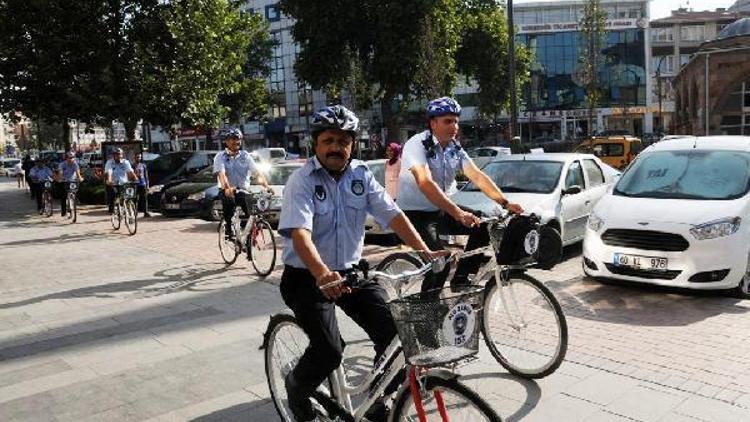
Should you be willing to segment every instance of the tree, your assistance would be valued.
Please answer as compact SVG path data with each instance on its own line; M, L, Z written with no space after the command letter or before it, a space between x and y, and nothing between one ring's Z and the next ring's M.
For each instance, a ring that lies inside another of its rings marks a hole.
M582 84L586 92L586 103L588 110L588 129L591 134L594 110L600 102L602 95L599 83L599 70L604 58L602 50L606 35L605 29L606 25L607 13L601 5L599 0L588 0L584 6L583 17L579 23L582 40L577 77Z
M479 86L478 97L478 106L480 115L487 116L489 121L495 121L500 112L507 109L510 99L508 83L508 35L507 20L504 10L498 7L494 1L475 0L467 3L461 15L463 26L461 40L456 59L460 73L477 81ZM526 48L519 45L516 49L516 85L521 86L528 81L530 56Z
M280 10L296 20L292 33L301 50L295 68L297 75L315 88L338 94L344 89L355 92L356 107L361 108L379 100L382 116L390 133L398 133L401 119L410 101L445 95L451 91L461 70L477 78L480 85L485 109L494 110L497 105L507 101L507 93L500 87L507 78L507 70L502 65L506 59L505 54L491 55L504 49L502 33L505 24L497 18L504 13L492 0L423 0L406 2L395 0L321 0L312 2L305 0L280 0ZM479 60L469 56L483 48L492 50L482 57L493 60ZM493 71L498 77L489 77Z

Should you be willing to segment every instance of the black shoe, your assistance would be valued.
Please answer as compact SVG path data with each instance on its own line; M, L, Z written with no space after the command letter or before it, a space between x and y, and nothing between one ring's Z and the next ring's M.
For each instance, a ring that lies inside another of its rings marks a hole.
M316 417L310 398L304 395L299 392L299 388L290 371L285 377L285 388L287 393L288 405L297 421L302 422L313 421Z
M390 410L382 398L375 402L365 414L364 416L368 421L375 422L386 422L389 416Z

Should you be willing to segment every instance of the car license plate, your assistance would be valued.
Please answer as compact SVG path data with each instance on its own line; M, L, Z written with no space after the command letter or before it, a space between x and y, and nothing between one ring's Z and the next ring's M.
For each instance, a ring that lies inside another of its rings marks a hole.
M180 209L180 204L164 204L164 208L167 209Z
M616 253L615 252L613 261L614 265L619 266L640 269L662 270L666 271L668 268L668 259L666 258L644 256Z

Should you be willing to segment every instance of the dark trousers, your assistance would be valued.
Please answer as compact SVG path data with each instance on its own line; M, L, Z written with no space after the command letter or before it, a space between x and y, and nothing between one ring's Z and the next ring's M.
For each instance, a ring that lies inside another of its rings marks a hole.
M486 225L472 228L468 228L456 221L451 216L439 211L432 212L424 211L404 211L407 217L430 249L434 250L445 249L445 244L438 236L445 235L470 235L464 251L470 251L490 244ZM477 272L483 260L481 255L471 257L460 260L451 285L468 283L468 276ZM450 269L447 265L443 272L436 274L429 272L422 284L422 292L429 290L443 287L448 276Z
M147 193L145 185L137 185L136 189L137 199L137 211L140 212L147 213Z
M44 188L42 183L35 182L31 182L30 187L31 185L31 189L32 195L36 200L37 206L37 211L38 211L42 210L43 206L42 201L42 193Z
M314 278L308 270L285 266L281 280L280 291L285 304L291 308L297 320L310 339L310 343L293 372L293 377L302 388L301 392L308 397L340 364L343 356L344 342L340 334L335 311L336 304L365 331L374 344L377 360L396 335L395 325L386 304L386 294L382 287L374 283L357 288L352 293L341 296L335 303L326 299L318 288Z
M219 196L222 202L222 207L223 217L226 225L225 226L228 235L231 228L231 221L234 215L236 204L240 205L245 215L249 215L245 198L245 194L241 192L236 192L233 198L227 197L221 189Z
M109 214L113 213L114 209L115 191L114 187L106 184L105 189L106 197L108 209Z
M64 216L66 215L67 207L67 194L66 183L60 182L55 182L54 187L56 194L60 200L61 208L61 215Z

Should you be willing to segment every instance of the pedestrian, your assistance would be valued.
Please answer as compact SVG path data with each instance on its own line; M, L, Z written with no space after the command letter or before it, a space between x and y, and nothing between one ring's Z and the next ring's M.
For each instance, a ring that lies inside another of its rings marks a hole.
M18 161L14 166L15 177L16 177L19 189L21 188L25 188L26 186L25 176L25 172L23 168L23 165L21 161Z
M31 156L28 154L24 157L22 167L24 171L24 175L25 177L26 183L29 188L31 198L33 199L35 190L33 188L30 171L35 165L34 161Z
M401 144L394 142L389 143L385 153L386 160L388 160L385 165L385 187L386 191L394 201L397 199L398 191L398 183L401 166Z
M143 216L146 218L150 217L148 210L148 206L147 195L149 187L149 183L148 170L146 165L143 161L143 153L137 153L134 158L134 170L137 180L138 212L143 212Z

